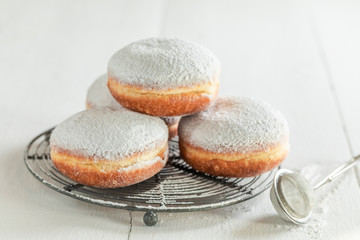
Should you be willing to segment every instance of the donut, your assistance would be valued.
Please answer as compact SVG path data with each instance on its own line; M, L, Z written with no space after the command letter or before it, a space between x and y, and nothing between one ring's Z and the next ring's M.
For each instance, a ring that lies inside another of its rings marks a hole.
M155 116L177 116L191 114L198 112L207 108L215 99L217 95L219 86L220 64L216 57L206 48L198 44L188 41L176 39L162 38L149 38L132 43L117 51L111 58L108 63L108 85L111 93L118 102L125 107L131 110Z
M239 178L257 176L278 166L285 158L289 151L289 130L287 122L283 115L275 108L266 102L248 97L223 97L217 99L213 105L206 110L191 116L184 117L180 120L179 127L179 146L181 155L188 164L193 168L201 172L216 176L231 177Z
M102 74L104 75L99 76L91 85L88 89L86 99L86 108L88 109L98 107L107 107L115 110L118 109L124 109L124 107L117 102L113 97L110 92L107 85L107 74Z
M167 161L168 155L168 131L164 122L158 118L141 114L126 110L116 110L104 107L102 108L95 108L83 111L72 116L63 122L56 126L51 135L50 140L50 152L52 161L57 169L64 175L77 182L86 185L99 188L116 188L131 185L145 180L151 177L157 173L163 168Z
M117 102L111 94L108 88L107 83L108 79L107 78L107 74L103 74L95 80L89 88L87 93L86 104L86 108L88 109L96 107L107 107L113 109L126 109L122 105ZM173 137L177 136L177 128L181 117L179 116L172 117L160 117L166 124L168 128L169 132L169 139L173 138Z

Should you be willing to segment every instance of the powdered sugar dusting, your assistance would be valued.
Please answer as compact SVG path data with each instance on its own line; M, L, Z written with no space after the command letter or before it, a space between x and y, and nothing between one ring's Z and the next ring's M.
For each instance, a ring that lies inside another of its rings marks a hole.
M107 85L107 74L103 74L103 75L96 79L93 84L92 84L88 90L87 95L87 103L89 103L91 107L108 107L114 109L121 109L124 107L118 103L113 97L110 92Z
M124 108L121 104L117 102L110 92L107 85L108 77L107 79L107 74L104 74L95 80L88 90L87 95L87 103L89 103L91 108L92 107L108 107L112 109L124 109ZM176 116L174 117L159 117L169 126L170 126L180 121L181 116Z
M237 152L244 153L248 151L264 150L274 145L288 140L289 131L287 122L283 115L276 109L266 102L248 97L228 97L224 98L219 98L211 107L206 110L191 116L183 117L180 122L179 129L179 136L195 146L203 148L210 151L219 153L224 152Z
M176 39L164 38L149 38L132 43L121 49L113 55L108 64L108 72L109 76L114 78L122 83L127 84L136 85L150 89L169 89L181 87L192 86L212 81L214 77L220 73L220 63L213 53L206 48L198 44L188 41Z
M93 108L76 114L59 124L52 133L50 140L50 147L53 149L59 149L71 151L75 154L93 158L96 160L106 159L107 160L117 160L138 153L150 150L155 148L162 144L166 143L168 138L168 130L163 121L158 118L141 114L123 109L124 110L114 110L107 108Z

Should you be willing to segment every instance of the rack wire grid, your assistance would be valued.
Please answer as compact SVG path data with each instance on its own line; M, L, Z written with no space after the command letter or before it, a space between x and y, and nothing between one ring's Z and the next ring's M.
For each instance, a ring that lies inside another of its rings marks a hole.
M181 158L178 146L178 141L176 137L174 140L169 141L169 159L165 167L157 174L151 178L143 182L131 186L114 189L103 189L86 186L75 182L63 175L56 169L51 160L49 141L53 127L34 138L27 147L24 154L24 160L27 167L32 174L42 183L58 192L77 199L96 204L108 207L145 212L143 220L145 224L150 226L156 224L158 219L156 212L185 212L207 210L228 206L248 200L258 195L270 187L274 176L279 167L263 174L259 176L248 178L233 178L217 177L201 173L193 169Z

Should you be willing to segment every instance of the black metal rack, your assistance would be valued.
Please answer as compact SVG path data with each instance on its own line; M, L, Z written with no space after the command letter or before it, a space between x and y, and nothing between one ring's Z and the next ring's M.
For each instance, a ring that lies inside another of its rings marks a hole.
M85 186L77 183L64 176L56 169L51 160L50 155L49 139L53 128L42 133L36 137L30 142L25 151L24 158L25 163L30 172L41 182L47 186L61 193L80 200L104 206L135 211L145 211L144 219L145 225L153 225L157 223L157 217L156 212L185 212L205 210L223 207L231 205L248 200L258 195L271 186L275 174L278 168L255 177L249 178L232 178L216 177L201 173L193 169L180 157L177 139L169 141L169 159L167 165L157 174L153 177L143 182L127 187L115 189L102 189Z

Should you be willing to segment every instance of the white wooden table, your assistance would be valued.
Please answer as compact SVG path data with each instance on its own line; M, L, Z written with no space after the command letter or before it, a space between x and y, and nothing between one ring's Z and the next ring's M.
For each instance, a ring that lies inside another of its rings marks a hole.
M360 1L343 0L293 1L289 0L265 1L183 1L116 1L22 1L0 0L0 154L0 239L145 239L294 239L360 239L360 167L355 168L316 193L318 201L312 220L306 226L294 226L279 219L271 205L268 191L253 200L227 208L195 213L159 213L159 224L153 227L146 227L142 221L143 213L123 211L97 206L69 198L50 189L38 182L28 171L23 162L23 151L25 146L34 136L84 108L87 88L97 76L105 72L108 59L116 50L133 41L152 36L175 37L193 40L207 46L218 56L222 64L220 95L247 95L264 99L276 105L287 117L291 128L291 152L282 166L303 172L314 183L343 161L360 152Z

